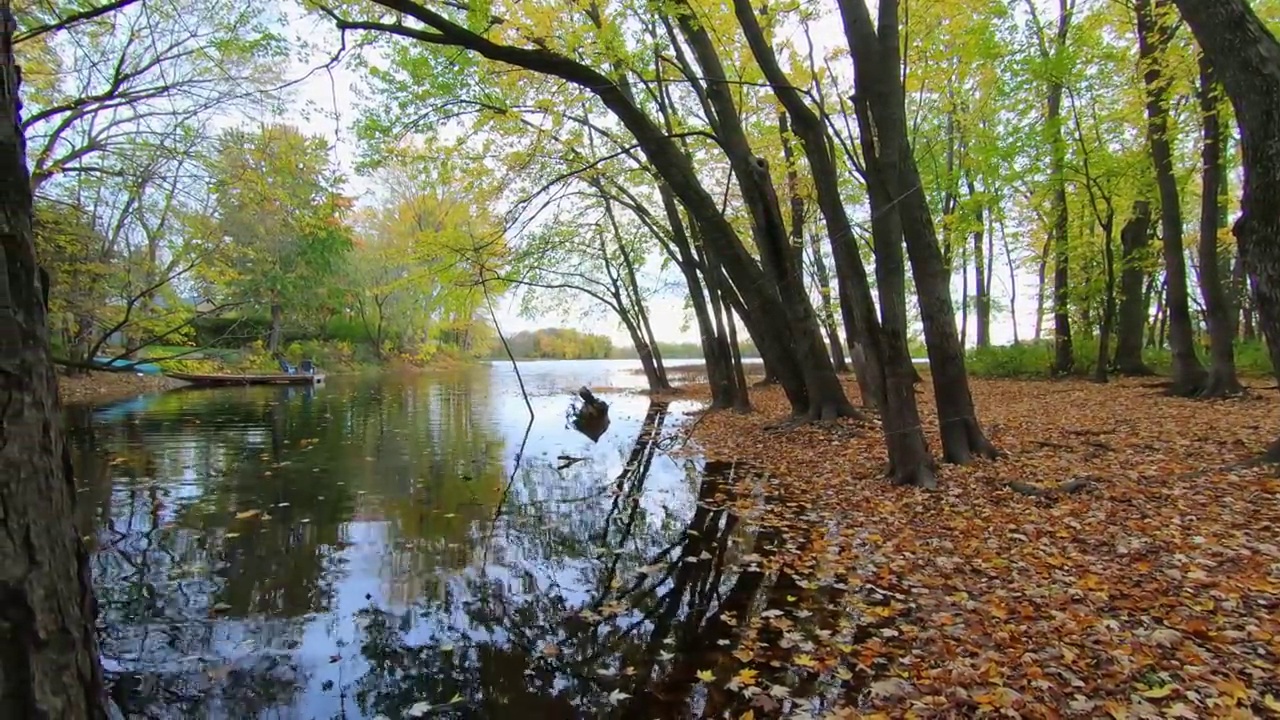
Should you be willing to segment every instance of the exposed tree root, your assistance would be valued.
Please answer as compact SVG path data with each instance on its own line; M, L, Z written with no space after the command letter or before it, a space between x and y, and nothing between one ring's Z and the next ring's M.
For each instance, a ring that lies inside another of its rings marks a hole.
M1018 481L1011 481L1006 484L1011 490L1024 495L1035 497L1053 498L1076 493L1091 487L1091 480L1081 478L1062 482L1054 486L1044 487Z
M1233 373L1217 373L1211 372L1206 382L1196 395L1197 399L1227 399L1241 396L1245 394L1245 389Z
M940 432L942 439L944 461L953 464L964 465L979 459L998 459L1002 454L985 436L974 418L965 417L940 420Z
M919 463L904 470L890 467L888 474L894 484L911 486L926 490L937 490L937 478L931 463Z

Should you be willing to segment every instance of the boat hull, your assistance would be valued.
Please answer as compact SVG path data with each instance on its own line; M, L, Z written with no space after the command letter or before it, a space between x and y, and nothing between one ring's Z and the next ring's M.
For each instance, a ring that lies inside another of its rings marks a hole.
M325 373L302 374L200 374L173 372L166 372L165 376L196 385L213 386L268 385L311 385L323 383L325 378Z

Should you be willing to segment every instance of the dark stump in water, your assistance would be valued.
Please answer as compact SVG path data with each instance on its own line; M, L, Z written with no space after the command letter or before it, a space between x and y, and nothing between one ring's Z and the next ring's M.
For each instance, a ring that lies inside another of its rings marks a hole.
M579 405L576 401L570 406L572 427L596 442L606 432L610 424L608 403L597 398L586 386L579 388L577 395L583 402Z

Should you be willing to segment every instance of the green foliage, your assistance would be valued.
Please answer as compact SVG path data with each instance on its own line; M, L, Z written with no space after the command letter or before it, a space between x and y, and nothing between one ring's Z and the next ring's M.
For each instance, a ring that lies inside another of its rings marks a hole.
M583 333L576 330L565 328L544 328L539 330L518 332L506 339L512 355L518 359L604 359L612 356L613 346L611 339L607 336ZM499 358L506 357L506 351L500 346L493 349L492 357Z
M351 233L343 218L349 201L338 193L342 180L334 166L326 139L307 135L289 125L265 125L255 130L230 129L220 136L216 155L209 161L216 209L206 223L212 225L210 234L218 238L216 260L200 269L208 295L225 301L246 303L262 311L277 305L283 313L297 313L321 305L330 281L353 246Z
M966 366L971 375L977 377L1000 378L1050 378L1054 349L1051 340L971 349L967 355ZM1235 347L1237 369L1243 375L1269 376L1272 372L1270 360L1264 343L1260 341L1241 341ZM1078 338L1073 342L1076 360L1074 375L1091 378L1096 364L1098 348L1097 342L1090 338ZM1144 360L1151 369L1157 372L1165 372L1172 366L1168 349L1145 348L1143 352ZM1200 354L1205 355L1203 347Z

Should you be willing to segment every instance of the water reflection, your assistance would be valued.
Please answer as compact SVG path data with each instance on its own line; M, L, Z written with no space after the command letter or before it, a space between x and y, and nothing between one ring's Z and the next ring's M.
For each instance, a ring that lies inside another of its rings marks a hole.
M169 393L97 411L68 410L81 488L80 519L93 544L103 654L120 705L140 717L405 717L429 710L433 717L504 717L515 708L528 717L679 717L753 704L758 715L770 709L751 696L696 681L697 672L731 663L740 624L754 604L787 604L806 592L784 577L767 579L759 563L776 549L777 537L750 531L727 506L745 472L734 464L674 459L663 450L690 405L650 403L643 397L609 394L613 425L597 444L565 426L563 393L534 398L538 416L525 437L527 415L500 372L483 370L446 376L332 382L325 388L251 388ZM564 468L560 455L585 458Z

